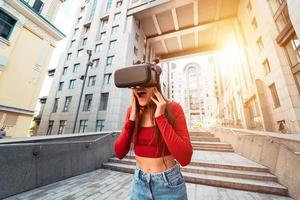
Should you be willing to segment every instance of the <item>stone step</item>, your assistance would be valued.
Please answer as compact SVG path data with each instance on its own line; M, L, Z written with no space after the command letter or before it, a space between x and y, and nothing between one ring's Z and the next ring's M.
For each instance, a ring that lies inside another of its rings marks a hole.
M267 167L261 166L260 167L244 165L223 164L212 162L201 162L193 160L192 160L190 164L190 165L195 166L199 166L215 168L227 169L238 170L246 171L261 172L269 172L269 170ZM127 159L131 159L135 160L135 156L133 155L127 155L121 160L118 161L122 161L126 158Z
M232 148L232 145L230 144L218 142L211 142L195 141L191 141L192 145L196 146L209 147L219 147Z
M227 188L243 190L250 191L266 193L281 195L287 195L287 189L279 184L275 182L271 181L266 181L246 179L228 177L224 177L204 174L200 174L185 172L183 171L182 173L185 178L186 182L209 185L219 187L223 187ZM104 164L103 163L103 168L129 173L134 173L135 165L129 165L118 163L109 162Z
M233 152L235 151L231 148L214 147L205 147L197 146L193 146L193 150L209 151L213 151L224 152Z
M198 166L189 165L182 168L182 171L186 172L204 174L212 175L229 177L240 178L258 180L273 181L277 181L277 180L276 176L266 172L258 172L248 171L227 169L217 168ZM109 159L109 162L116 163L118 163L130 165L135 165L136 163L134 159L130 159L124 158L121 160L115 157Z
M209 137L214 137L214 134L207 132L189 132L190 136L194 136Z
M215 137L197 137L199 136L196 137L192 136L190 137L191 141L200 141L215 142L220 142L220 139Z

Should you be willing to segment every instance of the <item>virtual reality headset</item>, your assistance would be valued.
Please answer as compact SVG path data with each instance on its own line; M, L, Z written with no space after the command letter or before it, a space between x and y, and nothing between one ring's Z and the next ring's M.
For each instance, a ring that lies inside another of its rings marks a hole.
M124 68L116 70L114 74L114 79L116 87L121 88L132 88L137 86L144 87L149 87L157 85L159 82L159 75L156 73L155 68L156 64L144 63L143 64L139 64Z

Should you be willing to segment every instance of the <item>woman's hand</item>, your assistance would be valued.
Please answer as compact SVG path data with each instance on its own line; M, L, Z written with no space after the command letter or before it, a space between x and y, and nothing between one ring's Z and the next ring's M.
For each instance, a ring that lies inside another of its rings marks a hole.
M155 88L153 92L155 96L158 99L155 99L152 95L151 97L152 101L156 104L157 107L155 111L154 117L157 117L165 113L166 106L167 104L166 102L159 91L158 91L156 87Z
M132 100L131 107L131 111L129 119L132 121L135 121L136 117L136 95L137 95L133 89L132 92Z

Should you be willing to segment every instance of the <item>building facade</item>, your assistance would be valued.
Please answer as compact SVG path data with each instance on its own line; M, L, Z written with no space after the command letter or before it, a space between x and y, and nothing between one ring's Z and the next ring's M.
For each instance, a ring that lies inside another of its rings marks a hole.
M50 0L46 1L38 0L0 0L0 127L4 126L8 136L14 137L27 136L30 125L34 112L35 107L45 74L47 73L49 61L53 50L58 41L64 38L64 34L59 31L52 23L60 6L65 0Z

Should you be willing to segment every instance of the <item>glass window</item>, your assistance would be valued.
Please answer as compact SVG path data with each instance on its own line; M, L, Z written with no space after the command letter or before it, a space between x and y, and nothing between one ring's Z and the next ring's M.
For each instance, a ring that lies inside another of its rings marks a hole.
M84 38L82 42L82 46L85 46L87 41L87 38Z
M60 120L58 132L58 134L63 134L65 129L66 121L67 120Z
M74 64L73 71L75 73L79 71L79 67L80 65L81 64L78 63Z
M46 135L51 135L51 133L53 128L54 120L49 120L48 125L48 127Z
M76 40L72 40L69 48L72 48L74 45Z
M41 13L42 9L43 9L44 3L40 0L36 0L33 5L33 8L36 12Z
M101 42L99 45L98 43L95 47L95 52L100 52L103 46L103 44Z
M82 17L79 17L77 23L78 25L81 21Z
M86 132L87 128L87 124L88 120L80 120L79 133L83 133Z
M103 85L107 85L111 83L110 82L111 74L104 74Z
M112 29L111 35L112 33L112 35L116 33L117 33L119 26L117 25L118 26L113 26Z
M75 85L75 83L76 79L72 79L71 81L70 79L69 85L69 89L74 89Z
M264 47L264 45L261 37L259 37L257 41L256 42L256 43L258 47L259 51L262 51Z
M92 68L97 68L99 65L99 61L101 60L97 59L94 59L93 62Z
M250 0L249 0L246 6L247 9L249 13L252 11L252 5Z
M52 111L53 113L57 112L59 100L59 98L55 98L53 107Z
M77 53L77 57L81 57L83 54L83 49L79 49Z
M101 132L104 128L104 124L105 120L97 120L96 123L96 132Z
M107 0L107 5L106 10L110 9L112 5L112 0Z
M106 110L107 108L107 104L109 96L109 93L101 93L100 106L99 110Z
M106 26L108 23L108 19L106 18L107 19L102 19L101 22L102 27Z
M64 109L63 107L63 112L68 112L69 111L69 107L72 99L72 96L67 96L65 100Z
M93 94L86 94L85 97L83 109L83 111L90 111L90 106L91 108Z
M72 53L68 53L67 56L67 60L70 60L72 55Z
M88 86L94 86L96 81L96 76L89 76L88 82Z
M67 66L63 68L63 72L62 75L65 75L67 73L68 69L68 67Z
M269 86L269 87L272 97L275 109L276 108L280 107L280 102L277 92L275 84L274 83Z
M63 81L61 82L59 82L59 84L58 91L62 91L64 83Z
M16 23L16 20L11 17L7 14L1 10L0 11L0 36L8 40Z
M114 16L114 20L116 20L114 21L119 20L120 16L121 13L115 13Z
M107 32L102 32L100 35L99 39L101 40L105 39L106 33Z
M90 29L90 25L85 25L84 28L85 33L88 33Z
M268 0L268 2L273 13L274 15L276 13L282 3L283 0Z
M257 21L255 17L253 17L253 19L251 23L253 29L256 30L258 25L257 26Z
M117 1L116 6L117 7L123 6L122 5L122 1Z
M113 49L115 46L117 40L112 40L114 41L110 41L109 45L109 49Z
M265 74L267 74L271 71L268 59L265 59L263 63Z
M107 56L106 66L111 66L113 64L114 56L109 56L108 58Z
M300 62L300 41L295 34L294 36L290 41L285 47L285 49L287 53L291 66L292 67L296 65Z
M134 47L134 53L137 57L138 53L138 49L135 45Z

